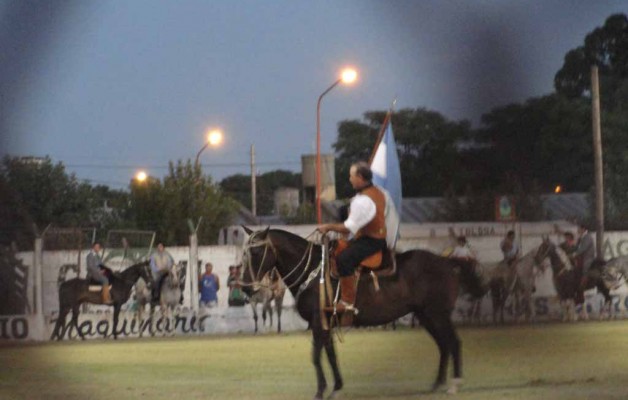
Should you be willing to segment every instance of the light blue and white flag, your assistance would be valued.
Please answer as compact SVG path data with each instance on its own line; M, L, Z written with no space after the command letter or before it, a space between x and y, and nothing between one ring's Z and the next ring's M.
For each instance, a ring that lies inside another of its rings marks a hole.
M373 173L373 183L384 190L386 197L386 215L387 241L389 248L394 248L399 235L399 231L402 196L402 188L400 168L396 145L393 134L392 125L387 117L387 124L384 135L375 151L371 164L371 169Z

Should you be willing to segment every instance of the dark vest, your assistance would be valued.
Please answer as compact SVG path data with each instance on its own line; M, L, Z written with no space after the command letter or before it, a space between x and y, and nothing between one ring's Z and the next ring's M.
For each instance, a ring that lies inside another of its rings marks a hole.
M356 235L356 238L362 236L366 236L378 239L385 239L386 237L385 215L384 215L386 199L384 193L374 186L372 185L361 190L360 193L367 196L375 203L376 211L374 218L366 225L359 230Z

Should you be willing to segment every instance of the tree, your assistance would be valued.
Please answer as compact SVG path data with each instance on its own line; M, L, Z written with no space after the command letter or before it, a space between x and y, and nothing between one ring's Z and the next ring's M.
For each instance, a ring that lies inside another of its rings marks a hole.
M470 125L468 121L453 122L436 112L420 108L418 109L403 109L392 114L391 119L399 156L402 176L403 197L429 196L440 195L453 183L461 186L468 177L467 172L461 166L462 154L460 143L470 137ZM369 159L386 114L383 110L364 113L365 122L353 120L340 122L338 132L338 139L333 146L337 156L336 169L337 192L339 197L349 196L352 191L347 178L350 165L354 162Z
M624 14L616 14L609 17L603 26L594 30L586 36L583 45L568 52L563 65L555 76L555 89L560 93L590 104L590 78L592 65L597 65L599 70L602 136L604 169L606 216L606 227L618 229L627 226L628 206L628 181L624 178L628 170L628 151L625 144L625 130L628 125L628 17ZM592 177L588 177L591 187L593 184ZM590 146L591 138L585 142ZM593 164L591 155L588 163Z
M529 191L534 183L544 192L552 191L555 186L559 184L571 191L587 191L591 185L593 174L589 108L586 102L581 99L571 99L558 95L551 95L530 99L522 104L514 104L497 108L482 116L482 128L474 131L474 140L489 150L483 152L491 161L492 174L498 179L493 189L503 193L513 193L519 185L523 191Z
M190 160L184 163L179 160L176 165L172 162L169 163L169 174L164 178L162 186L154 185L155 194L152 206L161 206L161 219L152 221L151 226L157 230L160 240L170 244L189 244L190 227L187 220L190 220L195 225L200 223L197 233L199 244L209 244L217 242L219 229L230 223L237 208L237 203L230 197L221 191L217 185L212 184L212 178L203 176L200 166L193 166Z
M555 77L555 87L558 93L571 97L580 97L590 92L590 67L597 64L602 81L606 83L603 88L611 90L617 84L617 80L623 80L628 78L628 19L625 14L616 14L609 17L601 28L597 28L585 37L584 45L570 51L566 54L564 64Z

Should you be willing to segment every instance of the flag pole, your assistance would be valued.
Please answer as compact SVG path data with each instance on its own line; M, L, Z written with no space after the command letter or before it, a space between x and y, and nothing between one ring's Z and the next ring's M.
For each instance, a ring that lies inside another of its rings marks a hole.
M371 165L377 149L381 142L385 133L388 123L390 123L392 113L397 100L396 96L391 103L391 105L386 115L383 123L378 134L378 136L373 148L368 162L369 166Z

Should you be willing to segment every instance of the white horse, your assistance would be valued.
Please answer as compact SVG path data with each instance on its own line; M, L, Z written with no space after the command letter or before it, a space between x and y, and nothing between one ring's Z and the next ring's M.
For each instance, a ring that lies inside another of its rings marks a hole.
M160 306L161 322L163 326L163 330L174 334L176 317L181 296L181 289L183 266L179 264L175 264L167 273L163 278L158 303L152 302L152 294L151 290L144 281L138 280L135 287L137 306L135 317L139 322L141 327L144 320L144 314L146 305L150 305L150 324L149 328L151 335L154 335L155 321L153 317L155 306ZM140 335L141 337L144 329L140 329Z
M513 298L514 303L513 310L513 315L516 321L520 320L522 313L526 321L533 321L536 316L536 310L531 297L535 290L536 269L541 261L548 256L546 251L540 251L544 254L538 254L542 246L537 246L528 252L522 257L515 261L514 266L509 266L515 270L511 280L507 280L508 291Z
M273 312L271 304L274 300L277 317L278 334L281 332L281 314L284 295L285 297L286 287L279 275L273 270L270 274L266 274L259 283L254 285L249 295L249 302L252 308L255 325L255 333L258 333L258 320L257 305L262 303L262 312L263 326L266 326L266 316L268 313L270 320L270 328L273 324Z

